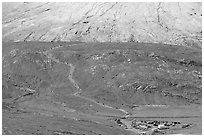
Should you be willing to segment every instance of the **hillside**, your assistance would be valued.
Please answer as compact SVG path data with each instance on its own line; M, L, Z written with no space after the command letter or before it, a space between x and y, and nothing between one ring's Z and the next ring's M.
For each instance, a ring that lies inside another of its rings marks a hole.
M201 117L202 93L202 55L200 50L193 48L178 46L155 44L131 43L70 43L60 42L56 43L36 42L7 42L3 44L3 76L2 81L3 85L2 89L4 120L9 115L15 114L19 117L29 114L31 116L24 120L27 120L33 117L43 116L45 121L51 118L56 119L61 118L74 119L78 122L83 119L88 120L90 125L93 122L99 122L100 126L109 125L102 128L96 127L96 134L103 132L102 134L118 134L106 128L111 128L108 126L113 125L115 131L119 134L126 134L126 132L121 133L118 128L111 119L118 117L134 117L134 115L141 117L148 115L147 117L155 116L157 112L156 116L165 117L182 117L197 118L193 120ZM25 134L17 131L9 124L12 119L5 121L3 125L7 124L11 127L13 135L16 132L20 134ZM79 129L78 134L93 134ZM156 111L148 109L152 107L159 110ZM34 130L26 132L37 134ZM73 134L77 134L76 130L72 129ZM49 132L41 133L42 134L55 134ZM197 123L193 123L193 127L196 127ZM46 128L51 130L52 126ZM31 127L36 128L36 126L30 125ZM196 134L201 132L196 130ZM128 135L133 132L127 132ZM63 126L63 122L59 126Z
M63 41L102 42L145 42L156 43L177 44L201 48L202 36L202 3L116 3L48 3L25 3L3 3L3 17L2 21L3 35L3 41L44 41L48 42L53 41Z
M166 3L162 2L156 3L122 3L118 2L112 3L63 3L59 2L35 3L27 2L9 3L3 2L2 7L2 128L2 134L7 135L158 135L181 134L202 134L202 10L202 3Z

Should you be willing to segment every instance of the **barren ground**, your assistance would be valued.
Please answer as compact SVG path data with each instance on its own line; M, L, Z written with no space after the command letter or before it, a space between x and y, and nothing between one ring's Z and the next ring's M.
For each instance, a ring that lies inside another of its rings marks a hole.
M3 121L3 134L93 134L178 134L201 134L202 109L202 54L200 49L174 45L135 43L100 43L58 42L54 43L44 42L3 42L2 53L3 58L2 65L2 81L3 113L2 117ZM148 121L148 120L173 122L177 121L181 122L181 126L177 128L173 127L168 127L168 129L159 129L162 122L158 125L158 131L150 132L151 128L145 129L135 129L131 126L132 122L137 120ZM182 125L191 125L187 128L181 128ZM115 122L119 119L121 123Z

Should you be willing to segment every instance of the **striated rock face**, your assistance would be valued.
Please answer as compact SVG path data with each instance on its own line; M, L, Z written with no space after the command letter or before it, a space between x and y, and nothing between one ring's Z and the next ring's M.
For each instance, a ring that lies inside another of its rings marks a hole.
M3 41L75 41L90 42L94 41L101 42L143 42L177 44L188 46L201 47L202 37L202 3L3 3L3 22L2 26L3 30Z

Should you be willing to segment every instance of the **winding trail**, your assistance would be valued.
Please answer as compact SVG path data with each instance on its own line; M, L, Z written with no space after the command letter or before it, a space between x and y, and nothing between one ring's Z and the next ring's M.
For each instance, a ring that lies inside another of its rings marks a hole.
M126 117L129 113L128 112L122 109L117 109L107 105L100 103L99 103L94 100L93 99L82 96L80 96L80 94L82 91L78 84L77 83L73 78L73 75L75 68L72 64L66 64L70 66L70 70L68 78L73 84L74 86L77 90L77 92L72 95L79 97L83 99L88 100L95 103L96 104L101 105L99 106L105 107L110 109L114 109L122 112L125 113Z
M75 68L72 64L66 64L70 66L70 70L68 78L77 90L77 92L72 95L76 96L80 96L79 95L82 91L76 82L73 78L73 75Z
M82 96L80 96L80 94L82 91L78 84L77 83L73 78L73 74L75 70L74 64L73 66L71 63L63 63L64 64L68 65L70 68L70 70L68 78L77 90L77 92L72 95L78 97L79 97L83 99L88 100L103 107L116 110L120 111L124 113L125 113L125 117L128 117L129 115L130 114L126 111L122 109L117 109L107 105L100 103L99 103L94 100L93 99ZM50 59L55 61L59 63L61 63L63 62L58 61L60 60L53 58L55 57L51 57L53 56L47 53L49 53L49 50L43 53L49 57L47 58L51 58ZM58 46L57 48L59 48ZM51 50L53 50L52 48Z
M82 91L78 84L73 78L73 74L75 70L75 66L73 64L65 62L65 63L62 64L64 64L68 65L70 67L70 71L68 77L68 78L77 90L78 91L74 93L73 96L79 97L83 99L88 100L94 103L103 107L115 110L120 111L124 113L125 113L125 117L129 117L130 115L126 110L122 109L117 109L110 106L106 105L102 103L99 103L94 100L93 99L82 96L80 96L80 94ZM63 63L59 61L59 60L55 58L50 54L49 55L49 51L50 51L54 49L62 47L60 46L58 47L56 47L45 52L44 53L48 58L58 63L59 63Z

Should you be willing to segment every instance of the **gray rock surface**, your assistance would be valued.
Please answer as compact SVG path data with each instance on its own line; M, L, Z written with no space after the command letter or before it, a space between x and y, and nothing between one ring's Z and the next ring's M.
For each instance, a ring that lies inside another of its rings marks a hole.
M143 42L177 44L188 46L201 47L202 43L202 3L3 3L2 7L3 11L2 27L3 29L3 41L75 41L90 42L94 41L103 42Z

